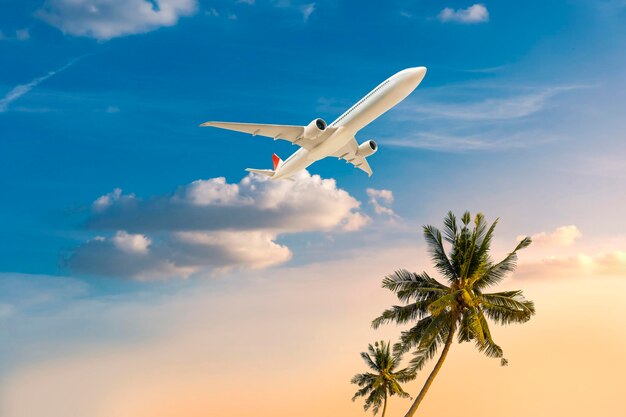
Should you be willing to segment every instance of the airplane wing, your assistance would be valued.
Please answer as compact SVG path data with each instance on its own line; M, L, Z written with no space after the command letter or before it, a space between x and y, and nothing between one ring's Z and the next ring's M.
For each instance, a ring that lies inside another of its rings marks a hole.
M355 167L360 169L367 173L370 177L373 173L373 172L366 158L362 156L357 156L358 144L355 138L351 138L353 139L346 145L332 155L338 158L346 160L349 163L353 164Z
M314 140L309 140L302 138L305 126L285 125L261 124L244 123L222 122L207 122L200 125L202 127L215 127L223 129L236 131L250 134L254 136L258 135L272 138L275 140L282 139L298 145L307 149L312 149L332 134L337 128L328 127L321 136Z

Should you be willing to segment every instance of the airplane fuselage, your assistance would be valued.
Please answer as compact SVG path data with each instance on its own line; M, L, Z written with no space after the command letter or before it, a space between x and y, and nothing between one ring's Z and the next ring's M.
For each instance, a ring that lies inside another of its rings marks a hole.
M288 178L295 173L306 168L313 163L319 160L332 155L347 144L355 136L357 132L396 105L410 94L417 87L424 77L426 72L426 67L417 67L403 70L385 80L329 125L337 129L331 136L312 149L301 148L293 154L278 167L272 179Z

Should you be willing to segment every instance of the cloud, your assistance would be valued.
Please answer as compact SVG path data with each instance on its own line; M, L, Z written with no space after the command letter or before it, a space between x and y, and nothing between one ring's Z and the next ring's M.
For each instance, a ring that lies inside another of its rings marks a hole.
M105 113L113 114L115 113L119 113L120 111L119 107L109 105L111 106L107 106L106 110L105 108Z
M612 150L602 149L605 153L601 155L581 155L578 162L573 166L575 167L568 169L572 172L607 178L616 178L621 179L626 178L626 160L621 156L623 151L619 149L610 149Z
M302 16L304 23L308 22L309 19L313 13L316 9L317 5L316 3L302 3L301 1L283 0L276 0L272 2L274 7L300 13Z
M129 234L124 231L118 231L114 237L111 240L114 246L118 249L123 252L134 254L144 254L148 253L148 248L152 242L150 239L140 234Z
M290 248L275 242L281 235L304 232L325 231L353 231L361 229L370 222L370 218L359 212L360 203L344 190L337 188L336 181L302 172L296 181L272 181L256 175L248 175L238 183L228 183L222 177L195 181L180 188L171 195L144 200L116 189L94 201L91 216L86 224L87 229L108 232L111 236L97 236L76 249L68 259L68 265L76 272L97 275L129 277L142 280L186 277L204 271L219 271L235 267L250 268L262 268L283 263L293 257Z
M30 33L28 28L24 28L26 29L21 29L16 31L16 39L19 40L24 41L30 39Z
M312 14L314 12L316 8L316 4L315 3L312 3L301 6L301 10L303 17L304 21L307 22Z
M397 217L396 213L389 207L393 202L394 198L391 190L381 189L381 190L370 188L369 187L366 191L369 198L370 198L369 203L373 206L374 210L377 214L381 214L386 215L392 218Z
M618 277L626 277L626 252L622 250L609 252L595 255L581 254L572 256L556 257L548 257L538 261L520 264L514 278L522 278L526 279L531 278L543 279L562 278L599 277L603 276Z
M461 84L457 86L425 90L423 96L417 101L410 99L406 104L402 104L394 114L397 123L406 123L403 136L384 138L380 141L389 145L414 148L453 152L500 150L523 148L560 140L562 136L542 125L542 117L558 106L552 100L566 92L587 87L580 85L549 86L526 88L519 92L520 88L503 85L497 86L480 84ZM523 120L533 115L533 119ZM527 122L520 125L521 120Z
M401 138L392 138L383 140L385 145L445 152L497 151L512 149L519 149L543 143L547 143L559 139L554 135L547 135L543 132L530 131L512 134L482 133L467 135L430 132L418 132L407 137L406 135Z
M542 245L565 246L570 246L578 239L582 237L582 234L576 225L568 225L559 227L550 233L542 232L532 235L533 245ZM525 236L518 236L518 240L520 240Z
M9 91L0 101L0 113L7 111L10 104L29 92L43 82L55 75L65 70L74 64L79 58L72 60L63 66L56 70L48 72L46 75L36 78L25 84L18 85Z
M580 86L558 86L538 89L530 93L514 95L498 98L490 98L474 102L439 103L431 102L421 102L417 105L411 107L409 111L431 117L438 118L474 121L497 121L523 118L538 112L544 109L549 100L559 94L576 89L583 88Z
M443 22L453 22L467 24L483 23L489 21L489 13L487 9L483 4L477 3L465 9L454 9L447 7L440 12L438 16L439 20Z
M3 31L0 30L0 41L5 40L10 40L25 41L30 39L30 32L28 28L22 28L24 29L19 29L15 31L15 35L13 36L9 36L5 35Z
M53 26L70 35L90 37L100 40L108 40L115 37L148 32L162 27L175 25L180 17L193 15L197 9L197 0L79 0L46 0L42 7L37 12L37 16Z

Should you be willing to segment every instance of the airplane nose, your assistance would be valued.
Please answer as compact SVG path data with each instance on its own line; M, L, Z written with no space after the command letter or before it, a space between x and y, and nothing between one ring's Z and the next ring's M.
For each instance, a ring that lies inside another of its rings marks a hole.
M412 79L413 78L420 83L425 76L427 71L426 67L420 66L422 67L416 67L408 69L408 71Z
M427 70L426 67L421 66L419 67L414 67L403 70L396 74L397 80L402 84L407 86L407 88L411 88L411 91L419 85L425 76Z

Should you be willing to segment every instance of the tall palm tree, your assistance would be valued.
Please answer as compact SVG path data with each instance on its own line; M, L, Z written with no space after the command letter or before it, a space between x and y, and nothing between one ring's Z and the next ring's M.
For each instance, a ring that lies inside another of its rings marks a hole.
M401 355L391 352L389 342L380 341L368 345L368 352L362 352L361 356L367 365L374 373L369 372L355 375L350 382L358 385L359 389L352 398L353 401L360 397L366 397L364 407L366 411L371 407L375 416L378 412L383 404L382 417L386 414L388 396L398 395L399 397L406 398L410 395L404 391L400 385L415 378L415 372L408 368L395 371L401 360Z
M499 324L522 323L528 321L535 311L533 302L525 300L521 290L486 293L485 289L499 283L507 274L516 268L517 251L530 245L531 241L529 237L522 239L512 252L499 262L493 262L489 255L492 236L498 220L489 227L482 214L476 214L472 228L470 212L465 212L461 219L463 225L458 225L455 215L450 211L444 221L443 238L441 231L432 226L423 226L424 236L435 268L447 282L446 286L424 272L420 274L400 270L384 278L383 287L395 293L404 306L393 306L372 322L374 329L387 322L402 324L416 322L413 327L401 333L400 341L395 346L400 353L415 349L410 365L416 371L424 367L425 363L434 357L443 343L441 354L418 396L405 416L413 416L444 362L456 333L459 342L474 341L478 350L490 357L501 358L501 365L507 365L502 349L493 341L487 318ZM444 240L449 244L449 254L444 247Z

